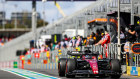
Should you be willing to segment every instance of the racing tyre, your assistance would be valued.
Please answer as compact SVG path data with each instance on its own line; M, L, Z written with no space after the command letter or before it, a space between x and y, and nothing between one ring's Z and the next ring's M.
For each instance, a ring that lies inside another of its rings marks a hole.
M74 78L76 76L74 75L68 74L70 73L76 69L76 60L74 59L68 59L66 65L66 77L69 78Z
M58 66L58 70L59 76L62 76L60 77L65 76L66 63L67 58L66 60L66 58L61 58L62 59L59 59Z
M121 65L119 61L120 60L113 59L113 61L112 59L110 64L111 66L111 70L117 73L118 74L111 75L111 78L120 78L121 76Z

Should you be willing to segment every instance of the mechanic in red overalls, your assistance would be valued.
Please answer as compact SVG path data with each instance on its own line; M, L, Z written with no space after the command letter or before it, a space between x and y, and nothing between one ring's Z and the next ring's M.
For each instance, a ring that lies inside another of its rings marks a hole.
M99 42L94 45L96 46L100 44L104 47L105 47L105 51L104 49L105 53L106 58L108 58L108 53L107 49L108 45L110 42L110 36L108 32L106 31L105 30L105 34Z

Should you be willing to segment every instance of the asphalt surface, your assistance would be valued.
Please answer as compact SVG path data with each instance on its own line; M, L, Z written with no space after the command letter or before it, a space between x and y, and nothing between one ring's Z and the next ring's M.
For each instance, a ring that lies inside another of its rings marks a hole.
M0 71L0 79L26 79L24 78L11 73L1 70Z
M63 79L68 79L65 77L59 77L58 75L58 71L56 70L48 70L36 69L32 70L34 69L30 70L32 71L39 72L40 73L48 75L55 77L57 77ZM11 73L4 71L0 70L0 79L26 79L24 78ZM140 79L140 77L129 76L127 75L122 75L120 79ZM104 78L95 77L91 78L75 77L77 78L71 78L74 79L110 79L108 77ZM27 70L29 70L28 68ZM69 79L71 79L70 77Z
M60 79L68 79L66 78L67 77L59 77L58 72L57 70L45 70L37 69L35 69L30 71L33 71L45 74L52 76L62 78ZM127 75L122 75L120 79L140 79L140 77L129 76ZM109 79L109 77L103 78L95 77L91 78L87 78L75 77L77 78L73 78L72 79ZM67 78L70 79L71 79L72 78L69 78Z

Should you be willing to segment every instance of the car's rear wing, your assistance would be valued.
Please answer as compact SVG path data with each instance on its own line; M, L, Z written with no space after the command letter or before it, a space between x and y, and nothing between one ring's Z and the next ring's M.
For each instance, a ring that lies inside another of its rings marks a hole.
M81 51L68 51L67 54L73 56L78 56L85 55L89 55L98 56L99 54L99 52L93 52Z
M73 56L78 56L83 55L83 52L81 51L68 51L67 54Z

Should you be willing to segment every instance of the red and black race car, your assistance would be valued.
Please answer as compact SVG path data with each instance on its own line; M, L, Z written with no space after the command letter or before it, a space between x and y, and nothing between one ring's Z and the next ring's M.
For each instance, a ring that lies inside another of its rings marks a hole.
M87 51L80 51L82 52L72 51L73 52L68 51L67 55L76 56L73 58L60 58L58 64L58 70L59 76L66 76L67 78L71 78L79 75L80 76L84 75L85 76L99 76L103 77L108 76L112 78L120 78L120 77L122 73L121 69L121 65L118 59L98 59L99 53L97 52L92 52L89 50L85 50ZM80 56L80 58L76 57L79 56Z

